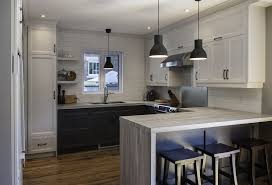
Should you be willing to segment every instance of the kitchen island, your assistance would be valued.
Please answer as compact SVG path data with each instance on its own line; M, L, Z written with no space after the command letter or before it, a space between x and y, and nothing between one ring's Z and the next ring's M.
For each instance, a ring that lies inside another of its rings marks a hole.
M121 117L120 120L120 144L121 166L121 185L156 185L156 158L157 136L162 133L169 133L181 131L188 131L192 130L213 128L234 126L241 125L248 125L254 123L267 122L272 121L272 115L268 115L237 111L213 108L190 108L178 113L168 114L145 115Z

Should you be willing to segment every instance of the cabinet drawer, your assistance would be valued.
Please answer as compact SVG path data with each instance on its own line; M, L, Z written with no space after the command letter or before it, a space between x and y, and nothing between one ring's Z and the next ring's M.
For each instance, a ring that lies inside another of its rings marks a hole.
M33 136L31 140L31 143L29 147L30 153L36 153L51 152L56 151L56 137L54 136Z

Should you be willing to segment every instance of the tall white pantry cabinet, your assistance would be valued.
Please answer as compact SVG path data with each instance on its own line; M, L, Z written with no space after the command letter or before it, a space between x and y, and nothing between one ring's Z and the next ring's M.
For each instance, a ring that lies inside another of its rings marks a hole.
M33 154L51 152L56 152L56 81L56 22L49 22L29 23L28 30L28 154Z

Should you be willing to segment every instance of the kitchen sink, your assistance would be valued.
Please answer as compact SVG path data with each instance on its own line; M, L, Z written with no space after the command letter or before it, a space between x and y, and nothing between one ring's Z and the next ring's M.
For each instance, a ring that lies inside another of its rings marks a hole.
M120 101L112 101L110 102L105 102L107 103L101 102L92 102L89 104L121 104L126 102Z

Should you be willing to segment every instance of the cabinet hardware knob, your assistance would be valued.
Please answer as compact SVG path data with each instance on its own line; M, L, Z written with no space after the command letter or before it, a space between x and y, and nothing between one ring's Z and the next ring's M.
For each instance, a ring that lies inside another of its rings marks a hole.
M218 41L223 40L223 37L218 37L214 38L214 41Z

